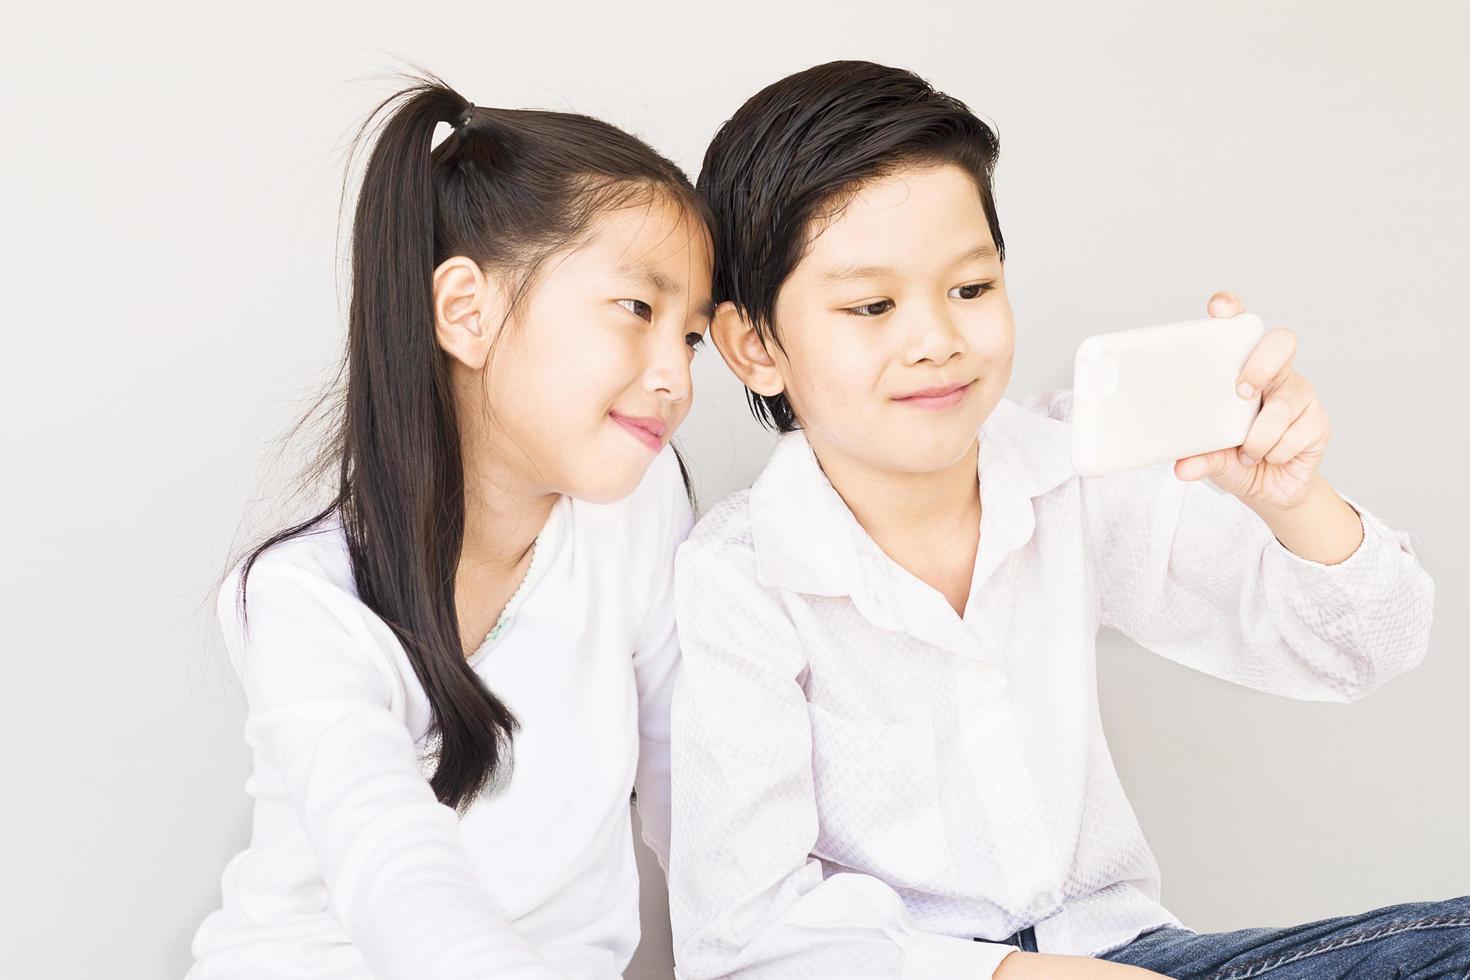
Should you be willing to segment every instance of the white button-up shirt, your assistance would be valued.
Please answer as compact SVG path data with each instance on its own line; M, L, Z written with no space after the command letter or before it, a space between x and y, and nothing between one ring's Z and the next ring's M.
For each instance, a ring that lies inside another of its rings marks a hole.
M982 517L973 582L963 618L937 592L891 560L863 530L828 481L802 432L784 435L755 486L720 503L697 526L676 561L676 607L683 662L673 702L673 812L670 890L676 956L681 977L986 977L1014 947L993 942L1033 925L1041 952L1096 956L1150 928L1180 923L1159 902L1159 872L1111 762L1096 698L1095 634L1105 624L1171 660L1255 689L1306 700L1351 701L1420 662L1428 645L1434 590L1405 533L1347 500L1361 516L1365 540L1348 559L1329 566L1293 555L1242 502L1203 483L1178 481L1168 463L1098 478L1079 478L1070 464L1070 392L1052 390L1019 404L1003 398L980 430L978 460Z

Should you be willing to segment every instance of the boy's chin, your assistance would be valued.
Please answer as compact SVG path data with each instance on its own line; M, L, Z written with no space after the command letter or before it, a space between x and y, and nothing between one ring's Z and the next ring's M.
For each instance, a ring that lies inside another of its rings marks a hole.
M934 474L948 471L967 458L973 459L974 440L950 452L922 454L911 454L906 458L897 460L892 468L896 471L917 474Z
M946 471L968 458L972 458L977 434L960 431L943 437L918 440L901 436L868 442L865 454L870 465L877 469L895 473L912 474L928 474Z

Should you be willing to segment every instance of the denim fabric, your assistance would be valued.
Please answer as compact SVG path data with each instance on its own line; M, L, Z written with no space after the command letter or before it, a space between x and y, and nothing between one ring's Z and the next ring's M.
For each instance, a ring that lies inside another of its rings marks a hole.
M1396 905L1357 915L1332 918L1284 928L1249 928L1230 932L1202 934L1170 926L1149 932L1098 958L1142 967L1178 980L1246 980L1262 976L1275 980L1337 980L1342 977L1376 980L1470 980L1470 900L1470 896L1442 901Z

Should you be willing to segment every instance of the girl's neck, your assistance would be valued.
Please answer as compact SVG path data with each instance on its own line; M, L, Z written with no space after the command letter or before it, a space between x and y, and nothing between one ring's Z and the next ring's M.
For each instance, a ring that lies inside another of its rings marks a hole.
M459 565L462 572L472 571L479 575L509 572L522 562L545 524L561 494L535 487L520 479L507 466L481 463L466 459L464 500L465 506L464 535Z
M560 496L519 477L514 467L504 463L506 457L483 451L477 454L465 453L464 534L454 585L455 602L462 652L468 657L485 642L531 567L533 546Z

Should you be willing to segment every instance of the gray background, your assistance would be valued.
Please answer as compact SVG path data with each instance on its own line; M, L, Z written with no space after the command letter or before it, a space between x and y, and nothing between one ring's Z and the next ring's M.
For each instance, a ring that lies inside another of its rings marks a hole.
M1199 316L1212 289L1237 289L1252 310L1300 335L1299 369L1317 385L1335 421L1325 476L1376 512L1415 531L1440 593L1432 651L1425 666L1353 707L1296 703L1237 689L1165 662L1110 634L1100 639L1101 696L1120 771L1164 869L1165 901L1197 929L1279 923L1470 892L1470 804L1463 412L1470 173L1470 18L1460 3L1004 4L579 3L420 5L361 1L352 4L88 5L8 14L5 74L3 444L3 596L7 643L0 706L4 782L0 970L6 977L155 978L183 975L191 932L218 900L219 871L248 835L241 701L205 611L228 554L291 509L279 493L299 453L274 442L332 373L344 317L334 256L342 152L352 126L387 88L372 76L417 60L482 104L568 108L599 115L639 133L693 171L714 128L759 87L790 71L842 56L911 66L998 124L1003 146L997 186L1019 342L1012 396L1068 383L1074 346L1089 333ZM712 349L697 360L698 406L681 434L706 505L751 481L771 445ZM669 975L657 878L649 880L646 941L632 974Z

